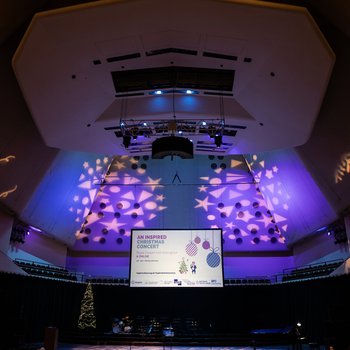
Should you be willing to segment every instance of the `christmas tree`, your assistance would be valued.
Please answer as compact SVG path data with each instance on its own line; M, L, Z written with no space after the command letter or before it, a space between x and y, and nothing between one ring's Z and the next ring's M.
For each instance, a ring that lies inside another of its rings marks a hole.
M184 259L183 257L181 262L178 263L180 264L179 268L179 272L182 274L187 273L188 271L187 265L186 264L184 260Z
M82 329L91 328L96 328L96 320L94 312L94 304L92 287L90 283L88 283L83 298L81 302L81 311L78 322L78 328Z

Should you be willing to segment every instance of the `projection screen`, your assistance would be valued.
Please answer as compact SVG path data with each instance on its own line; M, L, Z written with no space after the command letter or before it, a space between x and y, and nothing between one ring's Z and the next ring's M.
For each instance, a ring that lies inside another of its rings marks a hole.
M131 233L131 249L129 282L130 280L130 287L223 287L222 231L221 229L215 228L209 229L196 229L192 230L186 229L133 229Z

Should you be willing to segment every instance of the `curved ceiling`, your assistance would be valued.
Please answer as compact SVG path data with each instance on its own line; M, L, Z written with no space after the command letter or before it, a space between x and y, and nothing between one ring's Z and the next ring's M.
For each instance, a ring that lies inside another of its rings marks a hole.
M193 140L195 154L241 154L297 146L307 141L317 118L336 57L306 8L256 1L179 0L171 3L158 0L131 1L100 1L38 13L34 17L13 59L13 66L17 79L33 118L47 145L56 148L108 154L150 154L152 142L158 137L174 134ZM210 125L217 134L223 134L222 144L218 147L209 131ZM128 149L122 144L125 133L134 136ZM127 76L128 85L124 89L120 88L123 76ZM159 95L151 94L159 88L165 93ZM195 94L186 94L187 89L195 90ZM165 70L173 72L169 75L163 74Z

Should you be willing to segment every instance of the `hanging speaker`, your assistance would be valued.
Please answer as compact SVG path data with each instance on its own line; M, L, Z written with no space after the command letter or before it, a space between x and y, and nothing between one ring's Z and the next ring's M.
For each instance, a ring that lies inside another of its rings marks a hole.
M184 159L193 159L193 143L189 139L181 137L173 136L168 137L164 137L156 139L152 144L152 159L162 159L167 156L178 156Z

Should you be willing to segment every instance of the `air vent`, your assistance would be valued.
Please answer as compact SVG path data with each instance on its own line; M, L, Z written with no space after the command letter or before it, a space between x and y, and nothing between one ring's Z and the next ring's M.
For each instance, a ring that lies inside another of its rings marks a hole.
M213 69L170 66L172 67L165 67L123 71L117 71L111 72L112 77L116 92L118 93L159 89L180 88L202 90L224 91L231 92L233 87L235 72L234 70Z
M109 63L120 61L126 60L133 59L141 57L141 54L139 53L132 53L134 54L130 54L121 56L116 56L107 58L106 61Z
M142 92L138 92L140 93L128 93L116 94L115 97L118 98L131 97L142 96L145 94Z
M203 56L206 57L222 59L227 60L233 61L237 61L237 56L221 54L217 53L209 52L203 52Z
M245 129L247 128L246 126L238 125L233 125L225 124L225 128L241 129Z
M231 93L215 92L209 92L205 91L204 94L205 95L220 96L228 96L232 97L234 95Z
M193 50L184 49L178 48L165 48L163 49L153 50L145 52L146 56L152 56L165 54L172 53L188 55L197 55L198 53L197 51Z
M115 126L111 127L106 127L103 129L107 131L110 130L120 130L121 129L120 126Z

